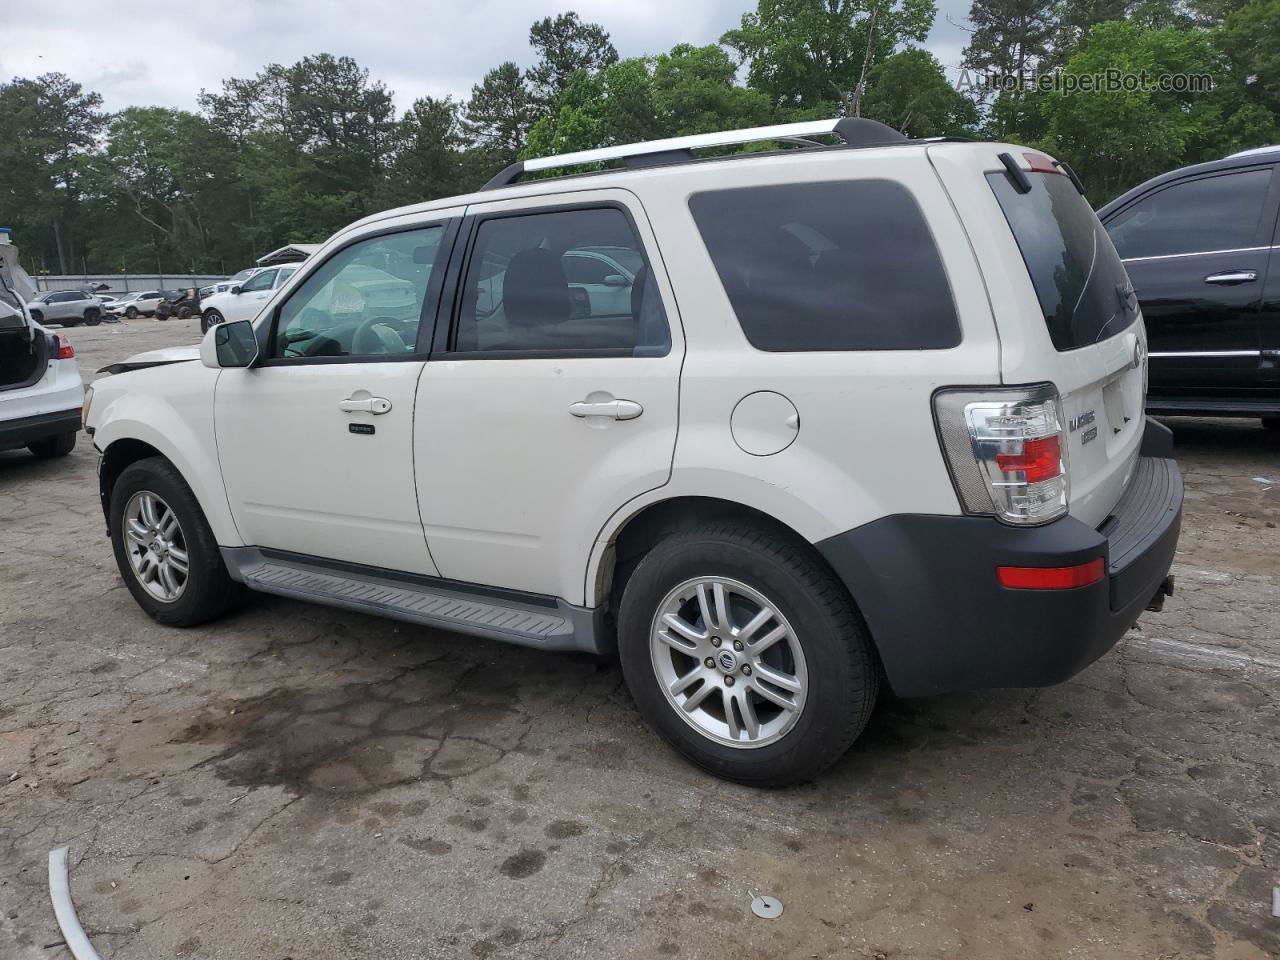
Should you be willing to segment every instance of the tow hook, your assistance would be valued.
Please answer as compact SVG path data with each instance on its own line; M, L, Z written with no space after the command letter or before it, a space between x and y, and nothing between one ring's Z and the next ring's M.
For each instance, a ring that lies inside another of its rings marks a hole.
M1172 597L1174 593L1174 576L1171 574L1164 579L1151 599L1148 603L1145 609L1152 612L1159 612L1162 610L1164 603L1166 597Z

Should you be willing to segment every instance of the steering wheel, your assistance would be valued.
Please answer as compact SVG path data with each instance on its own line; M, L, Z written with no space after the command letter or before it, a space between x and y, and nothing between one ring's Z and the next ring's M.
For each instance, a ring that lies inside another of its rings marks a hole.
M351 355L377 355L407 353L412 349L408 346L395 328L401 321L391 317L376 317L362 323L353 334L351 348Z

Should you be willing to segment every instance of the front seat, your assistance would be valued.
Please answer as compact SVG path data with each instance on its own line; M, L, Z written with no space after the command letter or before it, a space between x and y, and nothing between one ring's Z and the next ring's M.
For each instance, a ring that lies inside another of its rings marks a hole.
M568 282L560 257L550 250L543 248L532 248L517 252L510 261L503 282L503 302L506 333L502 342L492 344L488 349L499 350L545 349L556 346L550 331L571 318L571 303Z

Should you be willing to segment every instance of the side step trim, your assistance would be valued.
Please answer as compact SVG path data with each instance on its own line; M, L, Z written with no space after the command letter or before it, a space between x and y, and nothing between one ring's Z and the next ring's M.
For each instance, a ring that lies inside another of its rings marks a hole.
M602 611L577 607L557 598L531 598L529 603L502 591L482 592L474 585L361 568L313 557L269 555L255 547L222 547L221 553L231 576L253 590L326 605L335 606L447 630L551 651L577 651L603 655L612 649L605 637Z

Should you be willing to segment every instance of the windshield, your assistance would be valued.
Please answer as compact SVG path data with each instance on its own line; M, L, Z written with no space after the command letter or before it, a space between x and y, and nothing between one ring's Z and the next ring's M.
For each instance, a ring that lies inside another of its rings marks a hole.
M1069 178L1058 173L1028 172L1031 191L1020 194L1004 172L986 175L1009 224L1030 275L1054 346L1064 352L1099 342L1126 330L1138 317L1137 300L1121 262L1103 226Z

